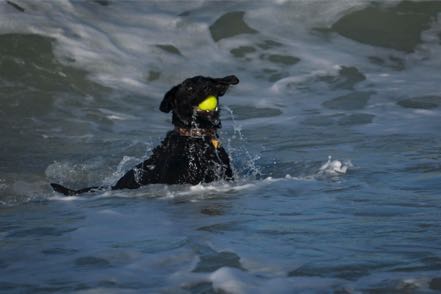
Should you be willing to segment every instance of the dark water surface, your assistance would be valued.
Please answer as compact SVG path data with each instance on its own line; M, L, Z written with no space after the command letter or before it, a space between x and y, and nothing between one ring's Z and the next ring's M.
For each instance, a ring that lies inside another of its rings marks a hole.
M441 87L439 75L441 68L441 2L437 1L219 1L45 1L13 0L0 3L0 292L11 293L81 292L95 293L434 293L441 290ZM63 197L51 191L48 182L58 182L74 188L113 184L124 172L149 155L171 127L171 118L157 110L164 93L183 79L198 74L213 76L237 75L242 82L221 98L223 126L221 138L234 163L237 182L192 186L154 185L131 191L112 191L78 197Z

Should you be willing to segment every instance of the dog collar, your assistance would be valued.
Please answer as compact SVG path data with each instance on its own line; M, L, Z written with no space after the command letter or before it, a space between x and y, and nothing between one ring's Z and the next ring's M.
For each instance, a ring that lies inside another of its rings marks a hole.
M178 134L182 136L189 137L212 137L216 136L216 130L214 129L208 129L194 128L190 128L176 127L175 129Z
M175 127L175 131L181 136L188 137L211 137L210 140L211 143L215 149L218 149L221 145L220 141L217 139L216 134L216 130L214 129L209 129L189 128Z

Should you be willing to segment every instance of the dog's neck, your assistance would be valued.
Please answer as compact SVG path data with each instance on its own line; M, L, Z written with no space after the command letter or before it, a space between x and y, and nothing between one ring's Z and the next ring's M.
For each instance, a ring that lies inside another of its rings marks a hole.
M188 137L210 137L215 138L216 136L216 129L214 128L189 128L179 127L175 127L175 131L181 136Z
M175 130L179 135L184 137L201 138L208 137L211 144L215 149L219 149L221 147L221 143L218 138L217 136L216 129L214 128L205 129L199 128L189 128L175 127Z

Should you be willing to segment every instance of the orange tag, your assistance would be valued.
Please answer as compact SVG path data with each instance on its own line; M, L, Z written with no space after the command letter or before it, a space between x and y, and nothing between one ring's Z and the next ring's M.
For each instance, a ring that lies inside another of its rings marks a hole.
M220 141L218 139L214 138L212 140L211 138L211 143L215 149L218 149L221 145Z

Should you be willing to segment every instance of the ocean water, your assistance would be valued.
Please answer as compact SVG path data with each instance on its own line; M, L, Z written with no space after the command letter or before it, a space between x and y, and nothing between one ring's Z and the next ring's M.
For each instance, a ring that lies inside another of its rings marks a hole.
M49 0L0 0L0 292L9 293L344 293L434 293L441 290L441 1L368 1L364 0L222 1L200 0L183 1ZM164 93L187 77L198 75L221 77L235 73L242 82L221 98L223 127L220 138L233 160L236 182L176 186L154 185L135 190L111 191L66 198L53 192L48 184L55 181L76 189L90 185L110 185L134 165L146 157L172 127L170 116L157 110Z

